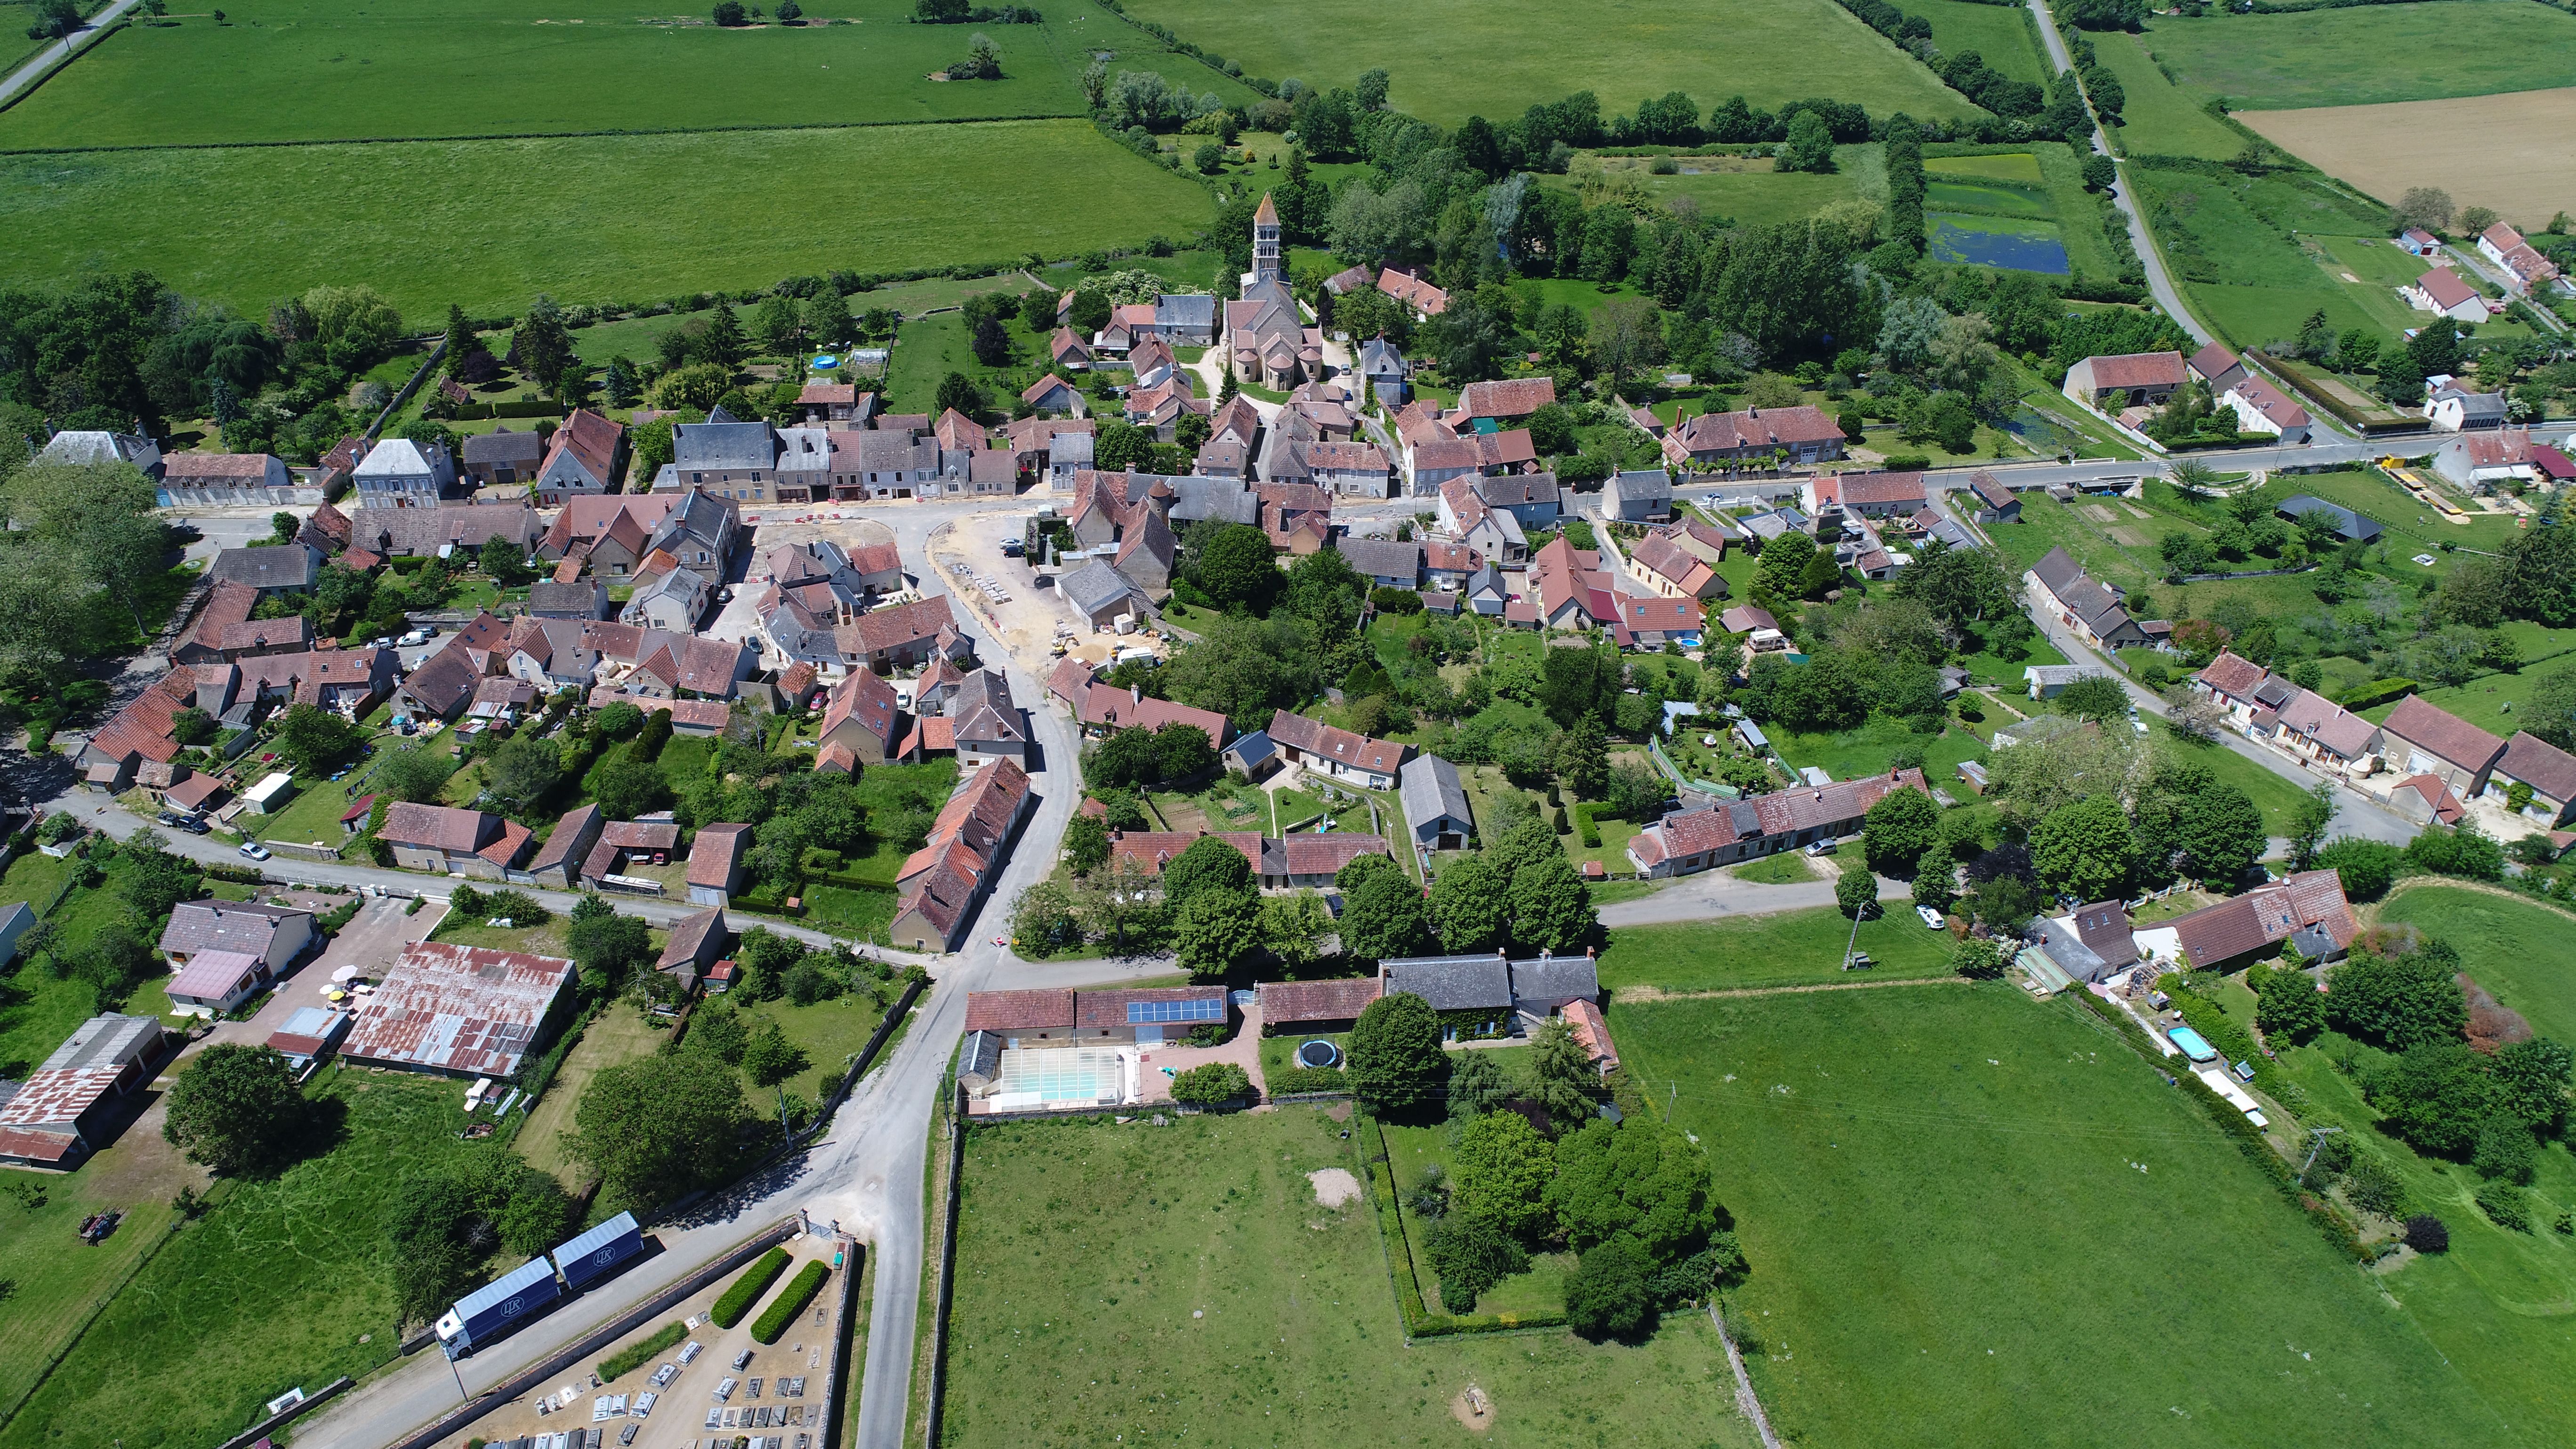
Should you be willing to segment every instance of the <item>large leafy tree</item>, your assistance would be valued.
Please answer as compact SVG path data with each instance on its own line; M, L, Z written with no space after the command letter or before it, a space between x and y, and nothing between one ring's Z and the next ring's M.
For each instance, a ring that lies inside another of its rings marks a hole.
M2460 968L2458 953L2446 942L2428 939L2409 952L2385 954L2363 948L2329 970L2326 1019L2337 1030L2398 1050L2461 1041L2468 1021L2467 1001L2455 977Z
M1871 870L1897 878L1911 878L1925 853L1938 839L1940 811L1929 795L1919 790L1906 788L1891 790L1865 814L1864 851Z
M1442 1102L1448 1068L1437 1017L1423 997L1410 993L1394 993L1369 1004L1355 1024L1350 1043L1348 1072L1353 1095L1366 1110L1381 1117L1412 1117L1437 1108Z
M276 734L277 749L308 773L321 773L354 755L365 737L362 731L340 716L315 704L298 702L290 707L281 719Z
M1580 950L1597 923L1597 913L1591 905L1590 890L1561 850L1514 870L1509 892L1513 916L1512 938L1524 949L1544 949L1560 953Z
M1504 1230L1489 1219L1462 1212L1450 1212L1433 1225L1424 1236L1424 1255L1437 1278L1440 1306L1449 1314L1471 1313L1482 1294L1513 1274L1528 1271L1530 1254Z
M504 743L490 760L487 787L492 799L508 812L521 813L538 809L562 779L561 755L556 745L527 731Z
M273 1165L285 1156L306 1116L306 1103L295 1087L286 1059L272 1047L219 1042L206 1048L178 1075L167 1098L163 1136L189 1158L224 1176L242 1176Z
M1274 560L1269 538L1259 527L1228 523L1217 528L1200 553L1194 583L1221 607L1240 606L1252 615L1266 614L1283 586L1284 577Z
M1583 1254L1565 1280L1566 1310L1570 1326L1580 1336L1593 1341L1638 1339L1652 1331L1659 1314L1649 1283L1654 1264L1645 1247L1632 1237L1614 1237Z
M1261 945L1261 907L1253 893L1212 887L1199 888L1173 914L1173 944L1180 966L1197 976L1221 976L1251 956Z
M47 574L67 564L79 572L78 594L103 591L126 610L138 638L146 634L141 613L142 592L159 573L168 546L166 530L152 512L158 501L153 483L128 463L71 463L40 459L18 470L0 490L7 523L41 548L29 562ZM40 609L38 618L57 617L55 610Z
M1547 1111L1551 1132L1562 1134L1592 1116L1601 1088L1600 1073L1581 1044L1575 1039L1568 1024L1560 1016L1543 1023L1533 1043L1528 1068L1531 1098Z
M2125 886L2131 867L2133 841L2129 822L2115 796L2094 795L2059 806L2033 826L2029 839L2032 861L2042 883L2055 892L2083 901L2108 900Z
M1465 855L1443 866L1430 888L1428 909L1442 949L1456 954L1491 950L1505 938L1510 918L1509 881L1497 873L1484 855Z
M1659 1261L1686 1254L1714 1231L1717 1222L1706 1159L1679 1132L1642 1117L1615 1124L1595 1119L1557 1143L1556 1174L1545 1196L1571 1246L1582 1252L1621 1234L1634 1234Z
M652 1055L602 1069L585 1089L575 1111L575 1128L563 1138L566 1152L598 1174L613 1201L653 1207L724 1177L734 1160L736 1138L747 1116L740 1083L732 1067L699 1051Z
M1197 840L1166 864L1162 874L1166 907L1176 913L1182 912L1198 893L1209 891L1246 899L1254 893L1248 862L1241 852L1221 838L1208 835Z
M1453 1212L1490 1221L1519 1241L1529 1243L1547 1235L1553 1220L1544 1195L1555 1170L1555 1148L1516 1112L1492 1112L1478 1116L1459 1130L1454 1151Z
M1364 960L1378 961L1416 954L1431 940L1429 921L1419 890L1396 863L1382 855L1365 855L1352 860L1336 874L1335 885L1345 900L1340 930L1345 954Z

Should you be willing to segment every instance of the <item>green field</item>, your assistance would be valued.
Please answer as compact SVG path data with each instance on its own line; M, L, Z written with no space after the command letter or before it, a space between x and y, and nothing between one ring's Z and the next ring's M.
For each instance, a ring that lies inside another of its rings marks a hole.
M1491 1396L1493 1420L1482 1441L1502 1446L1637 1446L1641 1449L1740 1449L1756 1439L1733 1411L1729 1368L1706 1317L1678 1313L1644 1346L1588 1345L1561 1331L1404 1342L1376 1218L1365 1199L1323 1208L1305 1174L1322 1169L1362 1170L1340 1119L1309 1107L1267 1113L1181 1117L1168 1126L1049 1121L978 1128L965 1139L954 1314L948 1344L943 1443L962 1449L1121 1444L1308 1445L1325 1425L1375 1444L1461 1442L1450 1402L1472 1384Z
M2214 14L2197 20L2158 16L2142 40L2198 96L2224 96L2233 109L2281 109L2368 104L2537 90L2576 84L2576 18L2558 9L2507 0L2445 0L2441 3L2388 5L2259 15Z
M114 1300L24 1410L0 1431L0 1445L42 1449L109 1449L117 1442L138 1446L215 1443L257 1419L261 1402L295 1383L315 1388L340 1374L363 1375L397 1354L383 1220L406 1167L447 1163L496 1148L457 1142L452 1128L462 1088L443 1078L331 1069L307 1095L346 1116L340 1144L268 1181L235 1183L212 1214L187 1226ZM138 1228L160 1216L157 1202Z
M1876 142L1835 147L1837 170L1826 174L1775 171L1768 157L1676 153L1674 174L1652 174L1648 158L1604 158L1604 164L1635 180L1647 196L1666 205L1688 198L1704 217L1729 219L1742 224L1771 224L1805 219L1831 203L1859 198L1884 201L1886 189L1882 148ZM1591 294L1592 284L1578 284L1587 295L1580 299L1566 299L1587 310L1604 299ZM1559 178L1545 177L1542 184L1567 185Z
M1206 191L1125 151L1079 120L929 126L114 153L0 158L0 285L44 284L91 269L148 268L187 295L261 313L274 298L325 282L373 284L417 325L429 325L452 300L480 312L512 312L540 291L564 301L640 303L698 290L765 288L783 277L840 268L881 271L1138 243L1154 232L1185 236L1209 215ZM829 225L785 225L788 212L830 218Z
M2148 47L2152 37L2105 31L2088 34L2101 64L2115 75L2124 93L2121 125L2108 130L2114 146L2127 155L2174 155L2226 161L2243 151L2247 138L2200 109L2207 96L2178 88L2159 71Z
M2051 72L2021 6L1974 3L1970 0L1912 0L1902 7L1908 15L1921 16L1932 25L1934 43L1945 56L1974 50L1990 68L2016 80L2045 86Z
M1830 907L1757 916L1614 928L1599 961L1599 976L1605 989L1645 988L1669 994L1815 984L1845 985L1898 978L1932 978L1950 975L1954 945L1948 934L1927 928L1906 903L1889 901L1881 914L1860 923L1855 950L1871 955L1879 964L1865 972L1845 972L1840 964L1852 930L1851 918Z
M1206 0L1135 0L1127 13L1166 26L1180 37L1272 81L1298 78L1315 87L1346 86L1371 67L1391 72L1390 104L1438 125L1454 126L1471 114L1517 119L1528 107L1588 89L1599 96L1605 118L1675 89L1693 95L1704 112L1736 93L1764 109L1821 93L1866 100L1873 115L1902 109L1920 117L1975 115L1976 107L1888 41L1827 0L1705 0L1679 8L1622 1L1583 10L1578 40L1570 40L1567 12L1542 0L1480 4L1451 0L1397 8L1358 0L1327 0L1299 8L1292 23L1275 11ZM1723 40L1723 62L1713 65L1709 41Z
M497 0L434 6L408 0L356 9L309 0L250 0L221 27L197 17L171 28L126 27L0 117L0 148L190 145L251 141L397 139L1079 116L1088 112L1078 81L1091 49L1131 47L1139 36L1107 14L1067 12L1040 25L928 26L909 23L911 5L893 0L828 0L818 8L838 23L720 29L699 14L643 13L616 0L578 0L537 13ZM1248 90L1190 61L1169 54L1122 60L1123 68L1164 70L1175 84L1245 100ZM1001 81L937 83L927 77L963 55L980 28L1003 53Z
M1999 986L1817 993L1738 1001L1622 1005L1612 1020L1622 1054L1649 1099L1679 1098L1672 1120L1704 1143L1753 1271L1728 1300L1759 1393L1785 1441L1809 1444L2495 1445L2552 1441L2519 1435L2364 1278L2343 1262L2206 1117L2072 1002L2044 1006Z

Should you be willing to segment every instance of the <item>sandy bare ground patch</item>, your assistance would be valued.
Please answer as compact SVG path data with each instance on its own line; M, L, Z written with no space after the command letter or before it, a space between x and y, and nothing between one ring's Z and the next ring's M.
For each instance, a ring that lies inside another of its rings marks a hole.
M1345 1168L1324 1168L1307 1173L1319 1204L1336 1209L1360 1196L1360 1186L1355 1176Z
M2346 107L2235 112L2233 117L2287 150L2381 200L2394 203L2409 187L2436 186L2447 190L2461 206L2487 205L2526 230L2536 230L2559 209L2576 209L2576 87L2540 91Z
M1491 1430L1495 1418L1493 1400L1476 1386L1472 1385L1452 1399L1450 1407L1454 1418L1470 1431L1481 1434Z

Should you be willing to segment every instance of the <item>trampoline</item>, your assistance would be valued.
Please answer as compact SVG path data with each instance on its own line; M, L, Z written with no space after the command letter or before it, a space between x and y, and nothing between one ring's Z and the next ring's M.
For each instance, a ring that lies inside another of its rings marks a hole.
M1341 1055L1339 1048L1330 1041L1317 1039L1301 1044L1295 1052L1295 1060L1299 1066L1307 1068L1330 1068L1339 1065Z

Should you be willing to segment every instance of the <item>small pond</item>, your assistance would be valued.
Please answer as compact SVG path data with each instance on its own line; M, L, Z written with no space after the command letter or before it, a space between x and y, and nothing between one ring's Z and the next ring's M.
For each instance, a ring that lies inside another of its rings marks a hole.
M1928 250L1939 261L2020 270L2062 276L2069 274L2070 266L2064 243L2053 224L2013 221L1992 217L1936 214L1926 217L1929 225Z

